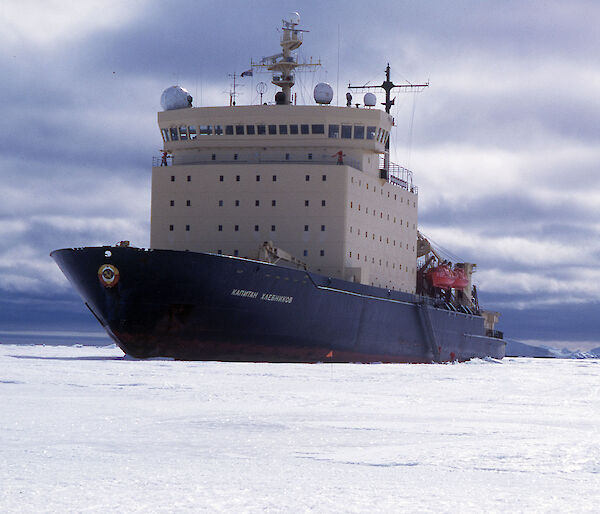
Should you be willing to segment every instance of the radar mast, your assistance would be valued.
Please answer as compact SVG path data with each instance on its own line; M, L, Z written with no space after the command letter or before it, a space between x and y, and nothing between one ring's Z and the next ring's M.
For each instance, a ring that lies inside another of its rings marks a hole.
M297 49L303 44L303 33L309 31L297 28L300 22L300 17L298 12L291 13L288 20L283 19L282 33L280 40L281 52L277 54L265 57L256 63L251 61L252 69L257 68L257 70L265 69L273 73L271 83L281 88L282 95L276 95L276 102L279 104L291 104L291 89L295 83L295 68L302 67L320 66L320 62L312 63L312 58L310 63L298 63L297 59L291 52Z

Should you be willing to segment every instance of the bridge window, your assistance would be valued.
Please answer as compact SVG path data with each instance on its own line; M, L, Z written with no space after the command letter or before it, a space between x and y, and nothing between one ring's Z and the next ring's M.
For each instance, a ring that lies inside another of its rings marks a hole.
M171 141L177 141L178 139L178 135L177 128L172 127L170 130Z
M312 134L324 134L324 125L322 124L313 124L312 127Z
M164 129L164 127L161 131L162 137L164 142L168 142L169 140L169 134L168 129Z
M215 135L221 135L223 134L223 130L221 125L215 125L214 130ZM208 134L210 134L210 127L209 130Z
M289 126L289 130L290 134L295 135L299 134L298 133L298 125L294 124L293 124Z
M339 133L340 129L338 124L334 125L330 124L328 130L328 137L331 138L339 138Z
M253 125L246 125L246 134L249 135L254 135L255 133L255 126Z
M271 135L276 135L277 133L277 126L273 124L269 124L271 125L268 125L268 134Z
M187 126L183 125L179 127L180 139L182 141L186 141L188 138Z
M260 135L265 135L266 131L266 127L264 124L261 124L257 125L257 134Z
M348 139L352 137L352 126L350 125L342 125L342 133L341 131L342 138Z
M309 133L309 125L307 124L301 124L300 126L301 130L301 134L304 135L310 134Z
M354 126L354 138L357 139L364 139L364 126L360 125L356 125L358 126Z
M279 125L279 134L282 135L287 135L288 133L288 129L287 125Z
M236 135L244 135L244 126L242 125L236 125L235 130Z
M225 134L228 135L233 135L234 131L233 130L233 125L226 125L225 128Z
M372 140L375 139L376 132L376 128L378 127L372 126L367 126L367 138L368 140Z
M194 126L190 126L188 127L189 139L191 140L195 140L197 137L196 127Z

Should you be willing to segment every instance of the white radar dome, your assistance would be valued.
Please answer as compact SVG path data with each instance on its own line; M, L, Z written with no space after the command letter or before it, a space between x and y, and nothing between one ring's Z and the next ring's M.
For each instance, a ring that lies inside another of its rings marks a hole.
M364 95L364 105L367 106L371 107L376 105L376 101L377 101L375 94L369 92Z
M289 16L289 20L292 25L298 25L300 22L300 16L298 12L291 12Z
M328 104L332 102L333 96L333 90L329 84L325 83L318 83L314 89L314 98L317 103L322 104Z
M179 86L171 86L163 91L160 101L162 109L165 111L184 108L191 107L192 103L192 97L187 90Z

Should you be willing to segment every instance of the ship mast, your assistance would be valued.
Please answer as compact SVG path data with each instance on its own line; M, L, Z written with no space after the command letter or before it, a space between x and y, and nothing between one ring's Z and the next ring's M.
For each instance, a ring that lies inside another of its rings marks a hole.
M303 44L303 33L308 31L296 28L300 22L300 17L296 11L290 15L289 20L283 20L282 33L280 40L280 45L282 49L280 53L262 58L258 63L251 61L251 67L260 70L265 68L272 73L272 83L281 88L281 92L276 95L276 102L279 104L291 104L291 89L295 83L295 68L302 67L320 66L320 62L314 63L298 63L297 59L291 53Z
M419 92L429 86L429 82L422 84L403 84L397 85L392 82L390 76L390 66L388 62L385 70L386 76L386 80L380 85L370 85L356 86L348 85L348 89L366 90L379 88L384 90L386 94L385 101L381 104L385 106L385 112L389 114L391 109L395 102L395 98L391 100L391 91L395 88L400 88L413 89ZM389 138L388 138L385 145L384 166L385 177L381 177L387 179L389 176L389 151L390 147Z

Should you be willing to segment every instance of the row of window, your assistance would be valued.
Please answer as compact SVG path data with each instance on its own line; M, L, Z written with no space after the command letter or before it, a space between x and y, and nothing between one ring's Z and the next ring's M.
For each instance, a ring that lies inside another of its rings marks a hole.
M260 182L262 177L259 173L255 177L255 182ZM225 175L219 175L219 181L224 183L225 179ZM320 176L322 181L327 181L327 176L328 175L324 174ZM176 181L176 176L171 174L170 179L171 183ZM235 179L236 182L241 182L241 176L236 174ZM312 175L306 174L305 177L305 181L310 181ZM272 175L270 179L274 182L278 181L277 180L277 175ZM191 176L187 174L187 182L191 182ZM308 154L311 155L313 154Z
M363 262L369 262L368 256L363 254ZM360 253L356 253L355 256L356 260L361 260ZM378 265L383 267L383 260L378 258ZM398 263L397 267L400 272L403 269L402 264ZM371 264L376 264L376 260L375 257L371 257ZM396 263L392 262L392 269L396 269ZM404 270L405 272L409 272L409 268L405 265ZM385 261L385 267L389 267L389 261ZM352 258L352 251L349 251L349 258Z
M371 239L375 241L377 240L377 237L375 233L371 233ZM364 231L365 238L367 238L368 240L369 235L368 231ZM383 236L379 234L379 242L383 243ZM388 236L385 239L386 244L390 244L390 240ZM356 232L359 237L361 234L361 230L359 229L358 228ZM353 228L351 225L349 228L349 232L353 234ZM392 241L392 246L396 246L396 241L394 238ZM409 246L410 245L406 244L406 248L408 251ZM400 240L399 246L402 247L402 243ZM413 247L413 252L414 250L414 245Z
M222 208L225 204L224 200L218 200L218 206ZM277 200L271 200L271 206L276 208L277 204ZM234 206L239 207L240 205L240 200L234 200ZM305 207L310 207L310 200L304 200ZM255 206L258 207L261 205L260 200L255 200ZM175 200L170 200L170 206L173 207L175 206ZM321 206L324 207L326 206L326 200L321 200ZM191 200L186 200L186 206L191 206Z
M376 216L377 212L374 208L372 211L373 216ZM379 210L380 218L381 219L383 219L383 212ZM369 207L365 208L365 214L369 214ZM388 221L390 220L390 216L388 213L386 216L386 220ZM393 223L397 223L397 219L394 215L393 219ZM350 207L352 210L353 206L353 201L351 201L350 203ZM361 211L361 204L358 204L358 211ZM403 221L401 218L398 224L403 225ZM409 223L410 222L406 221L406 228L409 228ZM416 229L416 224L413 223L412 229Z
M255 182L260 182L262 177L259 173L255 177ZM235 175L235 182L241 182L241 175ZM219 181L224 183L225 179L225 175L219 175ZM328 175L324 174L320 176L322 181L327 181L327 176ZM171 182L176 182L176 176L171 174L170 178ZM306 174L305 177L305 181L310 181L312 175ZM272 175L270 179L274 182L278 181L277 180L277 175ZM191 182L191 176L187 174L187 182ZM395 192L393 195L394 201L397 201L397 195ZM360 179L357 186L362 187L362 181ZM375 193L378 186L373 186L372 188ZM392 197L389 191L387 193L387 197L390 198ZM413 200L413 207L417 208L416 207L416 201ZM403 203L404 202L404 198L401 196L400 202ZM383 195L383 189L384 188L380 187L381 195ZM369 190L369 185L370 184L366 183L366 189ZM354 183L354 177L351 177L351 183ZM410 204L410 200L407 200L407 204ZM308 155L312 158L312 154ZM352 207L352 201L351 203L351 209ZM360 204L359 209L360 211Z
M219 176L219 181L221 182L225 182L225 178L224 174ZM257 174L255 177L256 182L260 182L261 180L261 175ZM324 174L321 177L322 182L327 180L327 176L328 175ZM309 182L311 176L307 174L306 176L305 174L305 181ZM272 175L272 181L275 182L277 181L277 175ZM236 175L236 182L240 182L241 178L240 175Z
M236 125L213 125L183 125L160 129L164 142L173 141L195 141L199 136L222 135L321 135L325 135L325 124L238 124ZM333 138L366 140L376 140L382 144L389 139L389 132L380 127L372 126L341 124L328 124L328 137Z
M236 224L233 226L233 230L236 232L240 231L240 226ZM310 232L310 225L304 225L304 232ZM259 233L260 229L260 225L254 225L254 231ZM320 231L325 233L326 229L326 225L320 225ZM223 232L223 225L219 224L216 231ZM270 231L275 233L276 229L276 225L271 225ZM169 227L169 231L175 231L175 227L172 223ZM185 230L190 232L190 225L185 225Z
M319 256L323 257L324 255L325 257L325 251L326 250L323 249L319 250ZM233 252L233 256L239 256L239 250L234 248ZM303 250L303 256L305 257L309 256L309 253L307 249ZM217 249L217 254L222 255L223 253L222 249ZM268 273L266 276L269 277Z
M359 187L363 186L362 185L362 180L358 180L357 182ZM373 185L372 189L374 193L375 192L377 191L377 186ZM369 190L369 182L365 182L366 190ZM391 198L390 192L388 190L387 194L387 198ZM382 187L380 187L380 194L383 195L383 191L384 192ZM351 183L357 183L354 181L354 177L351 177ZM394 200L397 200L397 194L393 194ZM413 206L416 207L416 201L413 200ZM403 202L403 197L401 197L401 202ZM410 200L407 200L408 205L410 202Z

